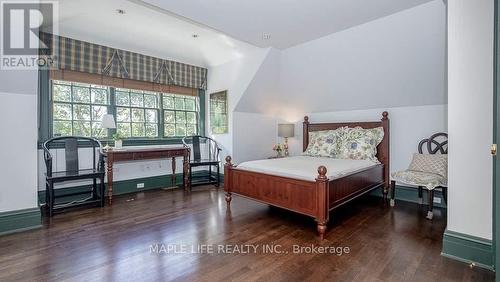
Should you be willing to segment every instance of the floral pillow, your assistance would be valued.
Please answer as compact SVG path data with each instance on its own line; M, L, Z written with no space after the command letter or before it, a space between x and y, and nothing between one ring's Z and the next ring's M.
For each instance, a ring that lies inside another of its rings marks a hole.
M333 130L317 131L309 132L309 144L306 150L303 155L319 157L330 157L337 158L339 153L340 146L340 141L342 136L342 132L343 128L338 128L340 129Z
M383 139L384 135L384 131L382 127L375 128L371 129L366 129L359 127L353 128L347 128L342 136L341 146L339 150L339 157L343 159L368 160L372 160L378 162L377 156L377 147Z

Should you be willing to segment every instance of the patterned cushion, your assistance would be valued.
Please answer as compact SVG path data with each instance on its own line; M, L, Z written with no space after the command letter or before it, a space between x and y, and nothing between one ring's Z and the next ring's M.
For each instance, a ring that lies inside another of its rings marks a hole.
M447 154L417 154L417 153L413 155L413 159L408 169L408 170L432 173L440 175L445 178L447 178Z
M431 173L418 171L413 171L408 170L396 172L392 174L393 179L399 182L406 184L419 186L423 186L430 190L431 190L439 186L446 186L447 182L446 178L438 174Z
M309 132L309 144L306 150L303 155L319 157L330 157L337 158L339 151L339 146L343 128L340 128L335 130L317 131Z
M384 136L384 131L382 127L375 128L371 129L364 129L360 127L356 127L354 128L350 128L344 129L344 133L342 135L342 139L339 154L340 158L347 159L372 160L378 162L378 160L376 156L377 152L377 147L381 142Z

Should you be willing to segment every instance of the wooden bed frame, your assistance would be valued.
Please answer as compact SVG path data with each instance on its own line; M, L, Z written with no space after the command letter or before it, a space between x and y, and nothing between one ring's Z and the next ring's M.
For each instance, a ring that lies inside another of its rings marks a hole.
M384 138L377 148L377 157L381 164L341 178L329 181L326 175L327 171L326 166L319 166L316 181L307 181L239 169L231 163L231 156L226 157L224 181L225 198L229 209L233 193L267 204L313 217L317 223L317 230L322 240L326 231L330 211L354 199L379 187L383 188L384 201L386 201L388 190L390 186L389 169L389 121L387 112L383 112L381 121L377 122L322 123L309 123L308 116L304 117L303 128L303 151L305 151L309 143L309 132L336 129L344 126L353 127L359 126L363 128L369 128L384 127Z

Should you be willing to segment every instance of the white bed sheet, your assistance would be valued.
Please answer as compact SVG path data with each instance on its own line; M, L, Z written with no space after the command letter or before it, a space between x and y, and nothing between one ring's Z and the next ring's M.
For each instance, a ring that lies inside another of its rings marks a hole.
M297 179L301 180L314 181L318 175L317 168L322 165L327 168L327 175L330 181L336 179L359 172L368 168L375 166L380 163L369 160L333 159L335 158L322 157L300 156L296 156L292 157L249 161L241 163L236 168L244 170Z

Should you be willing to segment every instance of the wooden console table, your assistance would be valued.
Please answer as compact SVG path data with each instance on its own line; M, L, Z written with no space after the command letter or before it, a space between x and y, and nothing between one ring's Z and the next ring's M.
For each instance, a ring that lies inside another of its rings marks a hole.
M159 159L172 158L172 186L175 186L175 179L176 157L183 157L183 186L186 191L189 189L189 180L188 175L189 163L188 159L190 153L189 148L183 147L157 147L155 148L131 148L113 149L106 152L107 156L107 166L108 194L107 196L109 205L112 205L113 179L113 164L116 162L132 161L139 160Z

